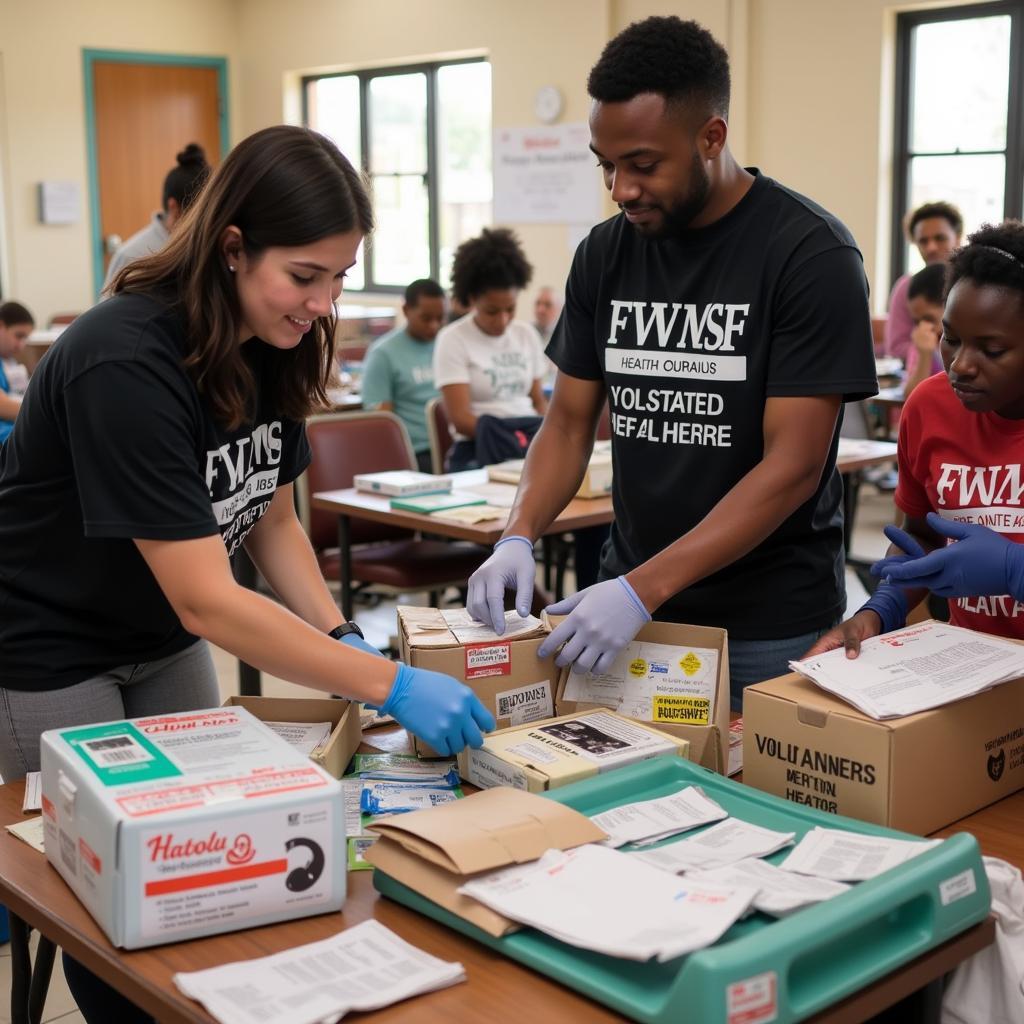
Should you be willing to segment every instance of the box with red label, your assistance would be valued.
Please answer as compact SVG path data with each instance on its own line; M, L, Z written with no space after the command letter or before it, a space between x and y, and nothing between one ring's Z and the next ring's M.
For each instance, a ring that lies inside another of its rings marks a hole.
M470 686L484 704L495 716L498 728L522 725L552 716L559 671L552 658L538 659L537 651L550 629L538 619L521 620L514 612L507 613L506 634L499 638L479 623L473 623L465 609L440 609L398 606L398 630L401 660L413 667L446 673ZM414 736L414 748L420 756L431 757L440 755Z
M342 785L242 707L227 707L48 731L40 738L45 854L116 946L139 948L341 909L346 894L346 856Z

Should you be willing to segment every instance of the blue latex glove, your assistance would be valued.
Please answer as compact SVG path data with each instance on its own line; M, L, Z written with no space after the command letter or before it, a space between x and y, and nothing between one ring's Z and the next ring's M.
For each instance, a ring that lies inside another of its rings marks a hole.
M394 717L400 724L430 745L442 755L455 755L466 746L479 747L484 743L481 731L492 731L496 725L495 720L471 690L448 675L423 669L416 669L398 662L396 676L390 694L380 710Z
M506 589L516 589L515 607L520 617L526 617L530 612L534 587L535 571L533 544L528 538L515 535L500 540L495 546L493 553L469 579L467 610L474 619L487 625L499 635L503 634L505 626L504 593Z
M545 640L538 650L538 657L545 658L565 644L555 661L557 665L563 667L573 662L576 671L606 672L623 648L632 640L643 625L651 621L651 616L623 575L591 586L567 599L547 607L548 614L568 616Z
M908 599L904 589L888 580L889 568L923 556L925 552L916 539L898 527L890 525L885 527L884 532L888 539L905 553L887 555L872 565L871 572L884 580L857 613L868 610L874 611L881 621L880 632L885 633L904 627L909 609Z
M923 587L938 595L948 598L1010 594L1018 600L1024 600L1024 548L987 527L945 519L934 512L927 516L928 524L938 533L955 541L922 557L887 567L889 579L903 587Z
M876 562L871 567L871 574L885 579L889 576L889 567L926 556L926 552L916 539L901 529L893 525L889 525L884 528L885 534L892 544L901 549L905 553L895 554L889 554Z
M355 649L380 657L385 657L381 651L361 637L354 633L350 633L341 638L340 642Z

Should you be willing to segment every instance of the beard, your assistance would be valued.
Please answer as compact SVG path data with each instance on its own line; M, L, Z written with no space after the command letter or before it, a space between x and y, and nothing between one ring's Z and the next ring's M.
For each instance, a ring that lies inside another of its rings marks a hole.
M695 148L690 167L690 182L687 191L667 208L662 208L663 216L661 224L656 227L634 226L641 236L650 240L659 240L677 236L689 228L691 223L705 207L711 188L710 178Z

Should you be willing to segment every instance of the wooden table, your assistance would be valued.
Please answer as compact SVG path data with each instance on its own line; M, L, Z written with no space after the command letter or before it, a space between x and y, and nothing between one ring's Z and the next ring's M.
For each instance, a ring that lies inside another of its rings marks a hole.
M9 907L13 919L27 922L164 1024L208 1024L212 1019L199 1005L181 995L171 981L173 974L271 954L324 938L373 917L411 943L442 959L461 961L467 969L468 982L376 1012L373 1021L382 1024L449 1024L471 1020L495 1024L558 1021L612 1022L623 1018L582 996L413 911L378 896L372 886L371 872L350 872L348 897L343 912L127 953L113 948L85 909L44 857L5 831L0 831L0 902ZM995 928L990 918L811 1019L818 1024L857 1024L923 991L935 1002L938 981L956 965L993 942ZM973 830L986 853L1024 864L1024 840L1018 826L1024 806L1024 792L936 834ZM362 750L408 751L405 731L392 727L368 732ZM21 820L22 782L0 786L0 825ZM918 1020L897 1010L898 1021ZM12 1013L13 1024L29 1018Z

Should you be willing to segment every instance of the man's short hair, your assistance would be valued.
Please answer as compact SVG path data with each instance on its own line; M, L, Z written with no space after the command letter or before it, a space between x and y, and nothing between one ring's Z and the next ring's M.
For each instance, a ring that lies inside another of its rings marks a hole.
M938 263L929 265L912 276L908 285L907 298L912 299L920 296L930 303L938 305L942 305L944 301L945 282L947 274L947 268L945 263Z
M730 96L730 76L728 53L709 32L695 21L686 21L674 16L655 16L633 23L608 43L590 73L587 86L590 97L600 102L625 102L640 94L652 92L663 96L668 103L697 101L704 116L728 116Z
M926 219L939 218L946 220L953 229L955 235L959 237L963 231L963 217L959 209L951 203L944 201L937 201L923 204L912 211L907 220L907 236L912 242L914 229L918 223Z
M404 303L409 306L416 306L421 298L444 298L445 293L441 285L432 279L417 279L407 286L404 295Z
M14 301L8 301L0 304L0 323L7 327L25 324L34 326L35 321L30 311L21 303Z

